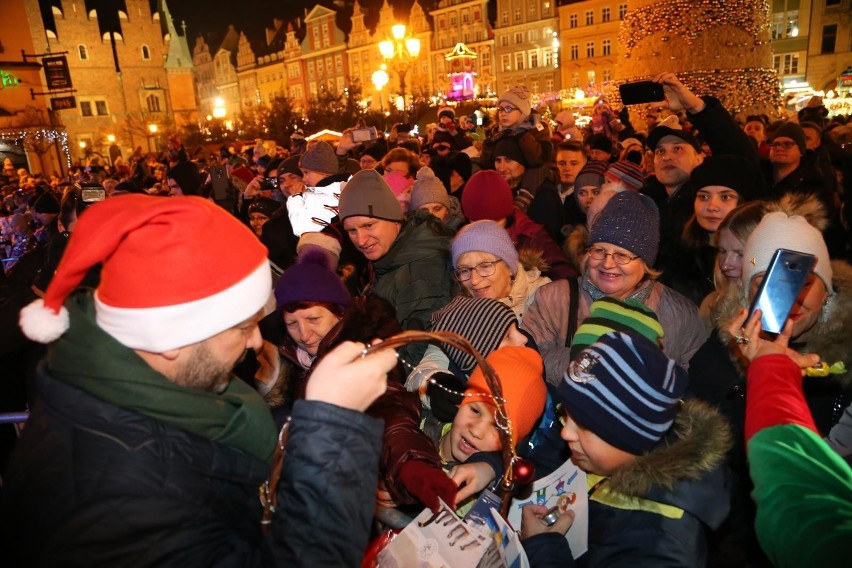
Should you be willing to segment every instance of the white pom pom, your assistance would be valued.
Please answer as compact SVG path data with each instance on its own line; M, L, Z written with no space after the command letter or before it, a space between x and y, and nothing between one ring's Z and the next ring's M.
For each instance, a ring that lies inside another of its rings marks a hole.
M19 324L25 336L34 341L46 344L58 339L69 327L69 315L67 310L63 305L58 314L52 310L45 307L43 299L37 299L22 309L20 313Z

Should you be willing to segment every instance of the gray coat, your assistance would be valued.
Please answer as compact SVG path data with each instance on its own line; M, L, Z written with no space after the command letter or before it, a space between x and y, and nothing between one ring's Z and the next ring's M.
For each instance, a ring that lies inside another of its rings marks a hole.
M525 314L521 327L532 335L544 360L547 381L555 386L559 385L570 360L569 350L570 344L566 339L570 309L570 294L568 280L556 280L536 290L535 298ZM695 304L677 292L657 282L653 282L651 292L643 304L655 311L664 331L663 352L686 370L692 356L708 338ZM577 322L581 323L588 315L592 298L581 286L579 290L580 301Z

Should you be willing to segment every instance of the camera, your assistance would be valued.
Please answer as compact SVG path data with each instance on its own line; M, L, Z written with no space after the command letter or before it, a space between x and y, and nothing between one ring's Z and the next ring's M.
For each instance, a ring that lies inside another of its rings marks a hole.
M106 198L106 190L102 184L91 182L83 182L75 184L76 189L79 190L80 198L83 203L89 204L105 200Z
M278 178L274 177L266 177L260 184L260 188L263 190L273 190L278 189Z

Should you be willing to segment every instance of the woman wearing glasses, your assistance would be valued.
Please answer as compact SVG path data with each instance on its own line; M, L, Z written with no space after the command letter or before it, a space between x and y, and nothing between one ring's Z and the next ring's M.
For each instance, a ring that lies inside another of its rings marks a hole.
M705 341L706 334L695 304L680 294L656 281L660 273L652 269L659 247L659 212L651 199L634 191L627 190L613 194L606 192L595 201L596 206L609 197L601 209L594 208L589 217L589 246L581 261L581 275L574 288L569 280L560 280L541 287L537 292L522 321L522 328L532 335L544 359L547 379L555 386L559 384L570 361L570 347L574 329L587 317L591 302L607 296L641 303L655 312L664 330L663 351L686 370L690 359Z

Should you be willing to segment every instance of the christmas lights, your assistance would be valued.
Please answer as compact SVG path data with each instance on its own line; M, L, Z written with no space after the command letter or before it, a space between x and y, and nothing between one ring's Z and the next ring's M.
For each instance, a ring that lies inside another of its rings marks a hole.
M31 137L37 140L43 138L52 144L58 141L60 144L65 155L67 167L71 168L71 157L68 144L67 132L63 131L39 129L23 130L14 132L12 131L0 132L0 140L7 140L16 143L22 142Z

